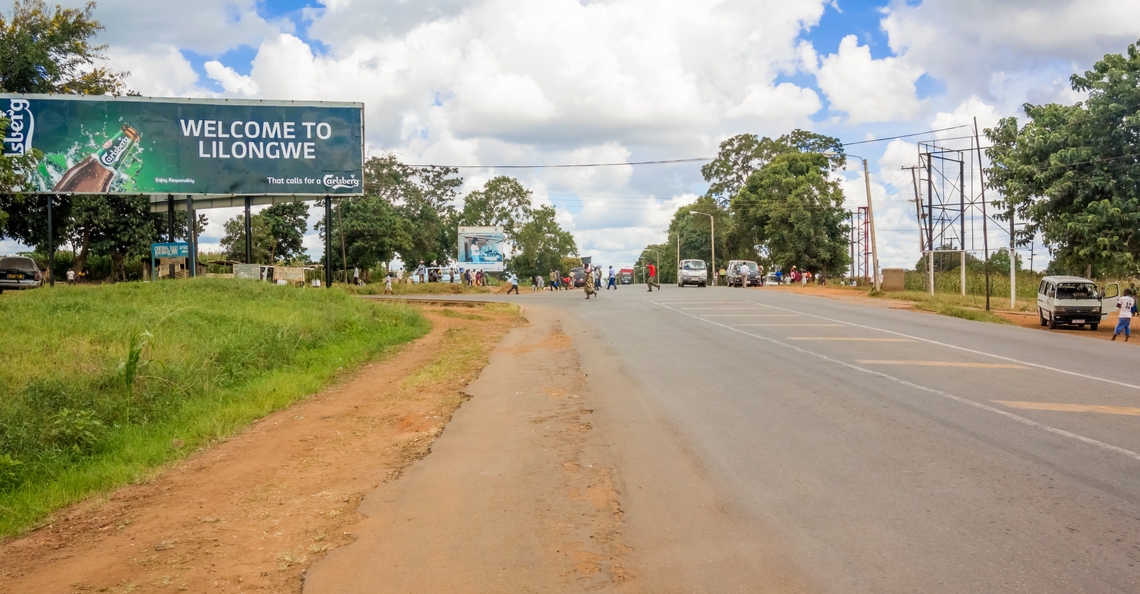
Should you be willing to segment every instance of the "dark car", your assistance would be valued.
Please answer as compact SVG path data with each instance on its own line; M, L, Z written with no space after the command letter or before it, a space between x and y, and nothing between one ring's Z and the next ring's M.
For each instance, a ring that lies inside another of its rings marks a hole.
M584 267L573 267L570 271L570 277L572 280L572 286L575 288L579 288L585 286L587 279L586 271Z
M37 288L42 285L43 277L39 268L32 258L21 256L9 256L0 258L0 292L7 290L15 290Z

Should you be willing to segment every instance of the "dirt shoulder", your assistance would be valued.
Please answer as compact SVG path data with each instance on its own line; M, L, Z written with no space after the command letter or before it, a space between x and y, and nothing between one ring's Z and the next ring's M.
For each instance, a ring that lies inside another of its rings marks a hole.
M265 417L241 435L194 454L157 474L153 479L59 511L48 525L25 537L0 542L0 592L249 592L299 592L303 570L332 550L354 540L345 528L363 519L355 510L365 493L398 476L408 465L424 456L465 397L462 390L484 367L490 351L512 326L525 323L512 309L496 306L422 308L434 324L430 334L392 356L368 365L346 380L286 410Z

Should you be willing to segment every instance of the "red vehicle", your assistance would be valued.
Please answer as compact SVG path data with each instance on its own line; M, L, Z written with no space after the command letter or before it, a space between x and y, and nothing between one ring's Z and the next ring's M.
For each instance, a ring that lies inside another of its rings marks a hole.
M619 272L620 283L624 285L633 284L634 270L631 268L622 268Z

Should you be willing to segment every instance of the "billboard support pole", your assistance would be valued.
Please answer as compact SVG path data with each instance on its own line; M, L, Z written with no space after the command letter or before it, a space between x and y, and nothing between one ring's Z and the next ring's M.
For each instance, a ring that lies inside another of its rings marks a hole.
M252 250L251 227L251 217L250 212L251 202L251 198L247 196L244 200L244 217L245 239L245 264L252 264Z
M175 243L175 206L173 194L168 194L167 199L167 212L168 234L168 242Z
M196 252L197 250L195 232L194 234L195 221L193 199L193 195L187 195L187 231L189 251L187 259L188 267L188 276L193 279L196 275Z
M52 204L54 200L54 195L48 193L47 198L47 225L48 247L48 268L49 286L54 288L54 245L52 215Z
M331 197L326 195L324 199L325 217L325 276L326 288L331 288L332 284L332 270L331 263L332 249L331 220L332 215L331 210Z

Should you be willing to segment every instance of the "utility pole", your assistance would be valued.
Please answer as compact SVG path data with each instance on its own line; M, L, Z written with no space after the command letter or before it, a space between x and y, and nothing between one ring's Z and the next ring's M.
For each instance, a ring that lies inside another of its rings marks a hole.
M872 284L873 290L877 291L881 290L881 285L879 279L879 264L874 220L868 164L866 159L860 156L848 153L847 156L859 158L862 162L864 170L865 183L867 202L867 213L870 229L872 264ZM834 157L840 154L834 151L826 151L821 154L830 157Z
M923 236L922 223L923 215L916 171L920 166L902 167L912 172L912 182L915 196L914 200L916 207L916 221L919 227L920 253L926 261L927 269L926 281L928 293L934 295L934 273L933 260L932 245L929 249ZM963 257L963 271L965 266L964 255ZM966 285L963 280L963 287Z
M1015 239L1015 211L1011 203L1009 211L1010 237L1010 304L1011 310L1016 310L1016 262Z
M990 312L990 295L991 291L990 276L990 266L988 246L988 229L986 207L984 175L980 142L976 117L974 117L975 144L976 144L979 172L980 187L982 202L983 226L983 242L985 261L984 265L986 292L986 303L985 310Z
M48 247L48 274L49 286L54 288L54 254L55 250L53 233L52 210L52 204L54 200L54 195L47 193L47 225Z

